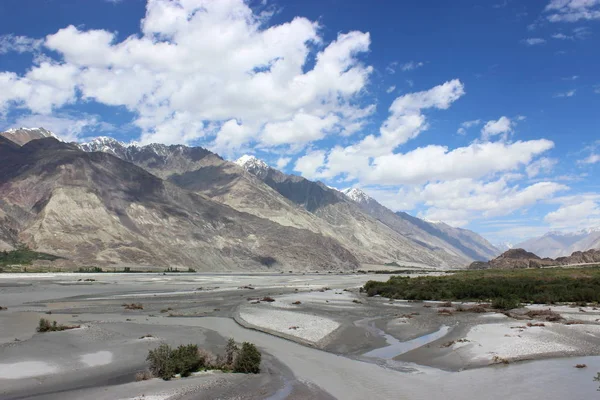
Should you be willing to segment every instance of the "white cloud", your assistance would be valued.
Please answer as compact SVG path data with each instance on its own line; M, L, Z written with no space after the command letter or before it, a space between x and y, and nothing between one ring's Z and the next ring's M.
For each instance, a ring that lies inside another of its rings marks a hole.
M325 157L325 152L321 150L312 151L301 157L297 160L295 164L294 169L309 179L313 179L317 178L318 174L317 172L323 165Z
M291 161L292 159L289 157L282 157L278 159L276 163L276 168L280 170L284 169Z
M24 36L20 36L11 34L7 34L5 35L0 35L0 54L5 54L9 52L19 52L17 53L33 52L39 50L44 41L40 39L35 39Z
M568 189L566 186L551 182L540 182L521 189L517 186L508 185L505 179L485 183L462 180L443 182L439 184L430 184L425 187L422 193L426 203L432 206L425 212L421 214L425 219L453 221L458 225L463 225L472 219L477 219L508 215L517 210L531 206L542 200L552 197L557 192Z
M571 36L566 35L562 33L557 33L552 35L552 38L562 40L573 39L573 37Z
M424 63L422 62L409 61L409 62L402 64L400 67L402 71L409 71L414 70L423 66L424 66Z
M554 167L558 162L557 160L545 157L543 157L526 166L525 170L529 178L533 178L541 174L546 174L551 172Z
M593 153L584 159L579 161L580 164L594 164L600 162L600 154Z
M461 123L460 127L458 128L457 133L461 135L465 135L466 134L468 129L474 126L480 125L482 121L479 119L475 119L477 120L464 121L466 122Z
M552 97L557 98L573 97L576 93L576 89L575 89L565 92L557 93Z
M546 40L542 38L527 38L522 40L522 43L527 44L525 45L531 46L540 45L546 43Z
M481 131L483 140L488 140L492 137L498 135L502 135L503 139L506 140L509 134L513 131L514 124L507 116L503 116L496 120L491 120L487 122L484 126Z
M201 139L215 149L228 150L252 143L267 145L291 145L321 138L330 132L333 121L340 120L332 132L348 135L360 128L366 112L373 112L374 105L358 106L358 101L373 69L360 61L357 56L369 50L370 34L355 31L341 34L331 43L323 43L317 23L299 17L280 25L266 26L265 15L256 13L242 0L213 1L205 0L148 0L146 15L142 22L142 35L133 35L119 42L115 34L104 30L84 30L70 26L46 37L45 47L59 54L64 62L47 63L33 68L24 76L0 72L0 111L14 105L47 115L69 102L93 100L111 106L124 106L136 115L135 124L142 129L141 142L188 143ZM310 120L312 129L323 129L318 132L308 129L274 135L270 127L292 127L301 119ZM316 59L313 69L303 71L310 55ZM316 43L321 50L313 55ZM77 89L82 97L76 98Z
M575 204L569 204L560 206L557 210L549 213L544 217L544 221L552 225L553 228L581 228L591 226L597 226L600 222L600 208L597 202L592 200L585 200Z
M397 86L393 85L391 86L386 89L386 93L391 93L397 88L395 87Z
M369 135L356 145L362 153L370 155L384 154L393 150L398 146L417 136L426 126L425 118L420 110L432 108L446 109L455 101L464 95L464 86L459 80L455 79L426 91L406 94L396 98L389 109L390 114L380 128L380 136Z
M589 20L600 19L600 0L551 0L544 10L548 13L547 19L552 22L575 22L581 20Z
M275 146L283 144L289 144L306 143L322 139L326 134L332 130L335 124L339 122L339 118L331 114L321 118L314 115L298 112L290 121L268 123L264 128L260 141L267 146Z
M491 173L513 171L530 163L535 156L545 152L554 146L553 142L543 139L523 142L519 141L510 144L498 142L474 143L468 146L450 150L446 147L434 145L419 148L404 154L390 154L375 158L373 163L372 170L364 177L364 181L370 183L391 184L416 184L430 181L469 178L475 179L483 177Z

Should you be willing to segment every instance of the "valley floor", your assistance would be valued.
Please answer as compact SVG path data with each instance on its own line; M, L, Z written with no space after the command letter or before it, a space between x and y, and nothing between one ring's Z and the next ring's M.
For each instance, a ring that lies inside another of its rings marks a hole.
M600 368L600 311L590 307L553 307L567 320L575 323L544 322L543 326L527 326L528 321L511 319L500 313L439 313L440 302L389 301L380 297L368 298L357 291L367 280L387 280L387 275L330 275L256 274L252 275L184 274L20 274L0 275L0 305L8 309L0 311L0 399L136 399L155 400L178 399L496 399L584 399L596 397L598 384L592 380ZM208 372L166 382L158 379L135 382L135 373L144 370L147 352L163 341L172 345L194 343L220 353L229 337L255 343L263 353L262 371L257 376ZM40 317L82 327L62 332L35 333ZM124 303L142 303L143 310L125 310ZM587 368L573 368L577 364L585 364Z

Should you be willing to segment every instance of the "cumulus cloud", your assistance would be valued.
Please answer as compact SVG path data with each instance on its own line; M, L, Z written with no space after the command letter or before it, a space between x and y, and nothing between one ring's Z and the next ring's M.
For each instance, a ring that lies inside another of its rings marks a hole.
M551 0L545 8L545 12L547 13L547 19L552 22L575 22L581 20L591 20L600 19L600 0Z
M491 120L487 122L484 126L481 131L483 141L484 140L488 140L494 136L501 135L505 141L509 134L513 132L514 123L507 116L503 116L496 120Z
M370 48L370 34L355 31L341 34L331 43L323 43L317 23L299 17L284 23L266 27L264 15L255 13L243 0L212 1L204 0L149 0L141 28L143 33L118 42L115 33L103 30L83 30L70 25L47 37L43 45L61 56L61 61L48 62L33 68L24 76L6 72L0 74L0 111L14 105L45 115L69 103L92 100L111 106L123 106L136 115L135 123L142 131L141 142L188 143L201 139L217 150L230 149L222 146L240 147L246 144L281 145L310 141L332 133L347 134L361 126L360 119L374 107L359 107L356 101L368 81L373 67L361 64L357 56ZM310 121L310 128L294 134L289 128L275 135L272 127L293 128L303 121ZM314 67L308 71L303 69L310 55L316 57ZM321 50L312 54L317 43Z
M600 162L600 154L592 153L587 157L582 160L579 161L579 163L584 164L594 164Z
M395 87L397 86L393 85L391 86L386 89L386 93L391 93L397 88Z

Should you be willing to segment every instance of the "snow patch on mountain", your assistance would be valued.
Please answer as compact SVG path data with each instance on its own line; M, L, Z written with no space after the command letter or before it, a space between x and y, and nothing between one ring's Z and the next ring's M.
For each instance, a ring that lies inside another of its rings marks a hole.
M250 155L243 155L235 161L235 163L254 175L259 176L257 177L262 178L268 174L270 168L268 164L254 156Z
M355 202L363 204L363 203L367 203L373 200L370 196L360 189L356 188L349 188L341 191L349 198Z

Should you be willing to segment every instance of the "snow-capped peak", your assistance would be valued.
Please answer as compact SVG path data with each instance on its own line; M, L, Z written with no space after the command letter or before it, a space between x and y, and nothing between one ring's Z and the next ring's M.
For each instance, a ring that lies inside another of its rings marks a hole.
M342 191L345 195L355 202L360 203L366 203L372 200L372 198L365 193L365 192L360 189L356 188L349 188Z
M251 155L243 155L234 162L254 175L261 177L261 178L268 173L270 167L263 161Z
M126 145L111 137L101 136L93 139L88 142L79 144L80 149L87 152L104 152L116 155L125 151Z

